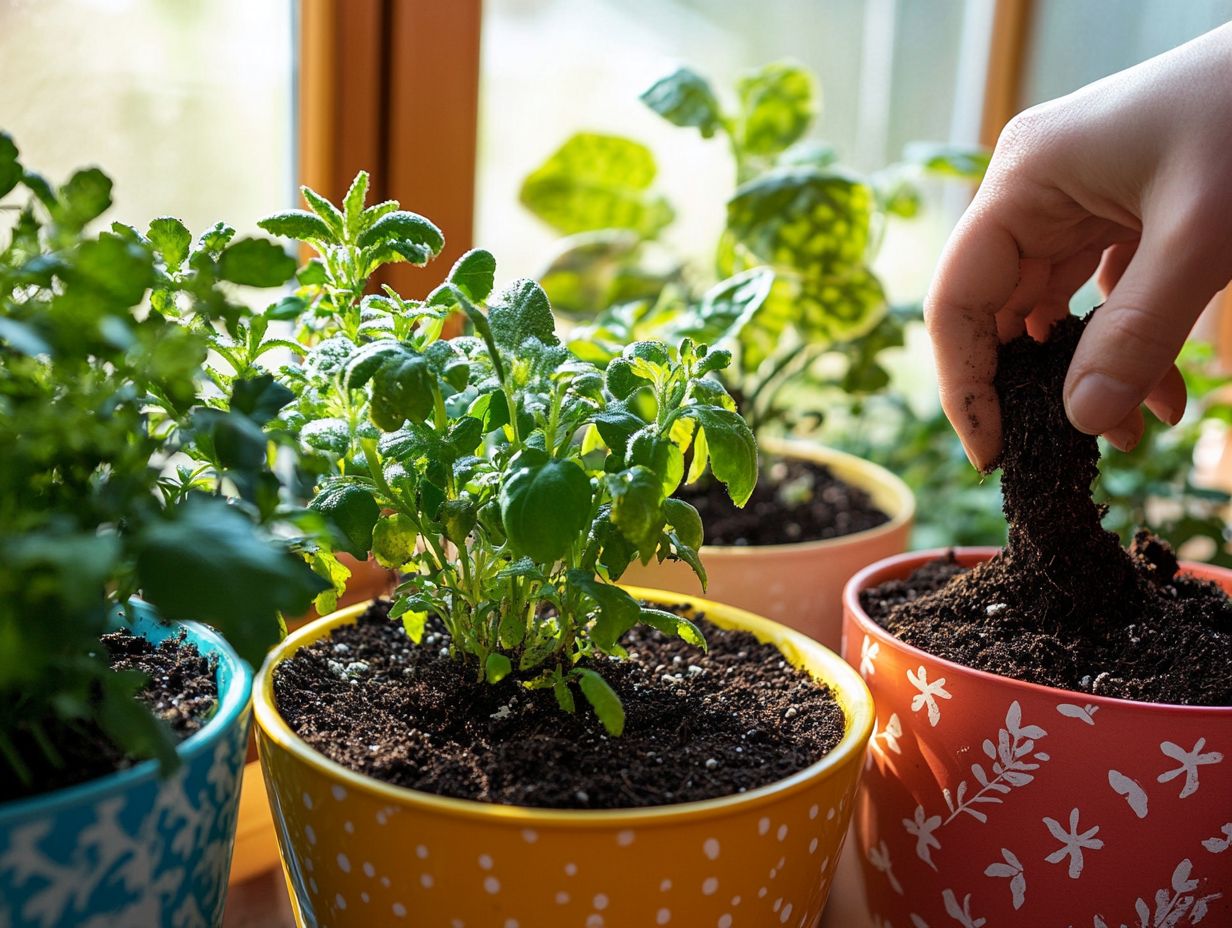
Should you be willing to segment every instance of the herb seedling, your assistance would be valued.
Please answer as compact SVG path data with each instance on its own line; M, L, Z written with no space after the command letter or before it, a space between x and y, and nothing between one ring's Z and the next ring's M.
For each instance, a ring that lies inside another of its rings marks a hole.
M296 530L293 511L280 504L281 486L268 467L269 439L264 428L293 395L253 366L263 349L265 318L232 301L229 284L280 285L295 269L295 261L266 239L233 239L234 231L220 224L196 241L176 219L156 219L145 234L118 223L95 237L85 228L111 206L111 180L96 168L81 170L58 188L23 166L11 137L0 133L0 199L19 188L30 201L18 208L0 254L0 444L5 450L0 475L0 627L0 796L36 790L37 770L64 766L56 744L70 738L107 736L133 757L157 755L168 765L175 759L169 733L134 698L141 676L111 671L98 642L112 610L138 593L169 619L195 619L218 626L249 661L258 662L281 633L280 611L302 612L322 584L277 534ZM205 363L212 347L225 362L212 372ZM200 397L210 377L220 389L207 401Z
M902 342L901 320L888 314L883 286L871 268L888 216L915 216L921 198L913 177L921 171L978 180L989 157L982 151L931 145L909 146L905 161L865 178L838 166L834 148L806 138L819 109L815 77L799 65L781 61L754 71L738 80L734 110L725 108L707 79L685 67L655 83L641 100L674 125L696 129L703 138L726 137L732 154L737 186L727 201L726 226L715 249L715 268L721 282L707 290L704 275L662 252L661 238L675 211L653 187L656 168L650 149L632 140L593 133L576 134L525 180L520 197L529 210L568 239L543 278L545 289L562 308L593 321L580 335L610 357L627 338L689 335L712 344L739 346L739 367L725 375L756 431L789 418L784 397L802 386L827 384L852 395L876 392L890 382L877 354ZM825 354L846 359L837 377L814 374L816 362Z
M306 321L320 339L285 377L298 398L283 417L306 446L332 459L333 474L321 482L311 505L333 528L332 544L314 558L317 571L336 577L333 552L346 551L404 571L391 612L418 643L431 615L448 628L453 652L493 684L512 675L531 688L551 688L562 709L574 710L576 686L611 734L621 733L624 709L599 671L602 656L621 656L620 637L640 621L704 647L701 633L687 618L642 605L614 583L631 561L670 552L706 578L697 554L703 531L696 509L670 496L685 477L685 451L691 448L694 476L709 469L740 505L751 495L757 473L755 440L723 386L710 375L728 366L730 354L683 339L677 348L649 340L626 345L603 371L561 346L547 296L537 282L521 279L493 296L495 261L487 251L471 251L458 261L444 283L423 300L406 300L391 289L364 296L367 276L387 259L425 263L440 251L444 238L430 221L389 204L365 208L366 176L360 175L340 209L306 191L310 211L279 214L262 223L265 230L303 240L319 253L300 273ZM441 341L442 320L455 309L464 312L473 334Z

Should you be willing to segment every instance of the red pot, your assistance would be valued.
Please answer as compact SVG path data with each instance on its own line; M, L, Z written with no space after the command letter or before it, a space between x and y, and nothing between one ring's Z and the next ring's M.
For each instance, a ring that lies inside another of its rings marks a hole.
M872 923L900 928L1184 928L1191 925L1232 926L1232 708L1171 706L1091 696L1014 680L936 658L891 636L862 611L859 591L908 574L943 551L898 555L871 565L852 578L844 593L843 657L860 670L874 696L877 716L864 783L856 805L854 823ZM1232 591L1232 571L1188 563L1184 569ZM959 549L959 562L971 566L989 558L996 549Z

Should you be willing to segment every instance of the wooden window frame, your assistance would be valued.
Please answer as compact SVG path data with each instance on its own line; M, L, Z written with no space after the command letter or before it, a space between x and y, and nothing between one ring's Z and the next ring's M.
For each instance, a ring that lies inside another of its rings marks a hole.
M379 278L409 296L421 296L442 279L454 261L473 245L478 116L481 0L299 0L299 180L337 202L358 170L369 170L372 186L369 200L398 199L405 208L427 215L443 229L447 244L440 258L424 270L401 264L386 267Z

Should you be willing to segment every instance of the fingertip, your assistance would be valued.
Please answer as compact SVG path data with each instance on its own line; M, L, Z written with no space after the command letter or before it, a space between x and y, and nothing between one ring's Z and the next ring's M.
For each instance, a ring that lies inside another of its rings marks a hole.
M1085 371L1071 377L1064 392L1064 403L1067 415L1074 427L1087 434L1095 435L1104 434L1116 429L1124 421L1131 410L1135 410L1144 398L1135 387L1101 371Z
M1140 409L1136 408L1118 425L1104 433L1104 437L1115 447L1123 453L1131 452L1140 442L1144 433L1145 423L1143 415Z

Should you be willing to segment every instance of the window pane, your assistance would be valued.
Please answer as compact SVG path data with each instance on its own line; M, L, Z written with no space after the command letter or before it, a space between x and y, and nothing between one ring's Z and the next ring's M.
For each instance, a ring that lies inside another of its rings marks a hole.
M701 259L716 240L723 223L724 204L734 185L733 167L722 139L701 140L695 131L673 128L638 101L639 93L684 62L708 77L721 95L730 99L735 79L745 70L787 57L797 59L818 74L822 87L823 111L812 135L836 145L844 163L868 172L896 159L909 139L946 140L952 138L956 105L979 108L979 86L960 96L955 93L968 5L960 0L914 3L909 0L836 0L822 4L783 0L485 0L476 241L494 250L506 274L533 274L543 266L556 237L516 203L521 180L573 132L585 129L628 135L652 147L660 167L659 186L677 208L678 217L665 238L681 252ZM918 298L922 289L918 255L926 269L948 226L949 218L938 231L921 221L915 228L930 244L909 249L911 286L895 288L904 299ZM884 255L898 249L902 239L890 236Z
M248 228L262 215L289 204L293 199L294 115L293 0L211 0L206 4L169 0L0 0L0 126L14 136L26 164L59 183L75 167L97 163L113 177L115 206L108 217L140 225L159 215L175 214L196 231L220 219Z
M1081 0L1040 0L1035 27L1028 45L1024 105L1031 105L1070 93L1085 84L1124 69L1188 41L1232 19L1232 0Z

